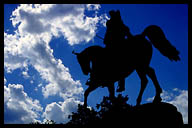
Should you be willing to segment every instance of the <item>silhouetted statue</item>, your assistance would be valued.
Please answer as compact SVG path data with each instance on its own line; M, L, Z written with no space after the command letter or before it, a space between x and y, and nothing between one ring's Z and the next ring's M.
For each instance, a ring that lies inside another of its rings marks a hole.
M127 104L128 98L129 100L128 96L123 97L120 93L112 100L108 97L104 96L102 102L96 105L97 111L93 108L91 108L91 109L79 104L78 107L77 112L72 112L72 115L69 116L70 121L66 124L65 124L64 128L91 128L93 127L100 128L104 127L109 128L113 127L118 128L133 128L131 127L137 128L142 126L142 128L154 128L158 127L165 128L171 127L169 128L184 128L182 115L177 109L174 105L167 103L163 102L155 104L153 103L148 103L137 106L134 106Z
M119 11L112 11L110 15L111 15L111 20L108 21L107 26L107 30L104 43L106 44L106 49L99 46L91 46L87 48L80 53L72 52L77 55L78 61L84 74L87 75L90 73L90 77L87 83L88 87L84 94L84 105L87 106L87 98L90 92L94 90L99 86L104 87L108 87L110 97L114 99L114 82L122 80L128 76L129 76L135 69L141 80L141 87L137 101L137 105L140 105L143 93L145 89L148 82L147 75L152 80L156 90L156 95L153 102L161 102L160 94L163 92L156 77L155 72L153 68L149 66L152 55L152 44L165 56L172 60L176 61L180 60L179 53L174 46L172 46L165 36L161 28L155 25L151 25L144 30L141 34L134 36L131 35L128 28L124 25L121 19ZM129 35L128 38L124 38L125 35ZM148 37L150 41L149 41L144 37ZM90 67L90 63L92 63L92 67ZM123 30L124 27L128 30Z
M109 12L111 18L107 22L106 24L107 28L106 33L104 39L104 44L107 46L105 47L107 51L106 52L110 53L111 57L112 56L118 55L118 53L113 51L120 51L122 43L127 43L124 41L126 41L125 39L129 38L129 39L133 37L133 36L130 32L128 27L125 25L124 24L121 18L120 12L119 10L115 11L113 10ZM125 90L125 78L120 78L120 80L118 81L119 89L118 87L117 92L121 92Z

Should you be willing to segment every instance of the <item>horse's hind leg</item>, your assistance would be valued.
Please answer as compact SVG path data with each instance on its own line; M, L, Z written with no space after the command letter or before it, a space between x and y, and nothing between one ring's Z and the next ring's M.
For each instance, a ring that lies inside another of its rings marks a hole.
M150 67L148 67L147 71L147 75L150 77L153 82L156 89L156 94L155 98L153 102L160 102L162 100L160 96L160 95L162 92L162 90L157 79L154 69Z
M108 85L109 97L112 99L114 99L115 95L114 86L114 82L112 85Z
M146 75L146 74L145 70L136 70L141 80L141 86L138 98L137 99L137 105L140 105L142 98L142 96L148 82Z

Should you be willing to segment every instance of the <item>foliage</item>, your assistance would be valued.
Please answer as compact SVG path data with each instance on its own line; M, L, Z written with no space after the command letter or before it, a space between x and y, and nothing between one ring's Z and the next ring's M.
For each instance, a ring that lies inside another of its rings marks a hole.
M82 105L79 105L78 107L78 111L75 113L71 113L73 114L68 117L72 119L66 125L70 127L70 126L74 127L86 127L97 126L101 126L115 123L121 120L121 117L118 117L124 115L125 111L127 111L131 109L131 106L126 103L128 99L128 97L123 97L122 95L118 95L118 96L113 99L112 99L108 97L104 97L102 102L99 105L98 103L96 107L99 111L98 112L93 109L95 108L87 108Z
M119 128L124 127L133 127L131 126L137 127L141 125L144 127L149 126L155 126L152 124L156 124L157 126L166 127L170 125L172 127L177 127L179 128L183 126L182 114L177 111L176 107L171 104L166 103L162 102L158 103L149 103L137 106L132 106L128 104L127 105L128 97L129 96L123 96L120 94L112 99L108 97L104 97L102 102L101 103L96 105L97 111L93 108L87 107L84 106L79 104L77 112L73 112L69 117L70 121L66 124L62 124L62 127L67 128L77 128L106 127L115 127ZM55 124L57 123L52 120L48 120L43 124ZM33 122L35 123L30 123L33 124L41 124L38 122Z
M88 108L84 106L79 104L78 107L78 109L76 113L73 112L72 115L68 115L70 116L68 117L72 119L67 123L67 125L76 126L85 126L93 124L93 123L98 121L99 120L98 113L92 108Z
M68 115L70 116L67 118L71 119L68 123L64 124L62 124L66 127L87 127L98 126L102 126L103 124L107 124L111 122L111 121L115 123L116 121L117 123L118 119L122 119L118 116L125 114L125 111L127 111L131 109L131 106L126 103L128 101L128 97L127 96L123 97L121 94L116 97L112 99L108 97L104 97L102 102L99 105L98 103L96 107L98 110L97 112L94 108L86 107L83 105L79 104L78 107L77 112L72 112L72 115ZM46 120L43 124L56 124L56 122L52 120ZM39 121L30 123L31 124L41 124ZM114 118L115 117L117 118Z

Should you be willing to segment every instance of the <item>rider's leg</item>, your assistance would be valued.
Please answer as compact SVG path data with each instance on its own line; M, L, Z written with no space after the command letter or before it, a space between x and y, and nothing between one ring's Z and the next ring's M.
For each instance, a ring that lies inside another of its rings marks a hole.
M115 96L114 85L114 83L111 85L106 86L108 87L109 95L109 96L112 100Z
M125 78L121 78L118 82L118 87L117 92L121 92L125 90Z

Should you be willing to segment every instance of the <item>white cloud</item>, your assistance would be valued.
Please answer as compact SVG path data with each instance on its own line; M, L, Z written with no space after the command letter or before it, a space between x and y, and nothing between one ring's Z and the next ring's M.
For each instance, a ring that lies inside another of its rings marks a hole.
M32 80L30 80L30 83L33 84L35 82Z
M29 78L30 77L27 71L23 71L22 74L24 77L25 78Z
M14 70L18 68L22 68L26 67L27 59L23 56L20 48L21 44L20 42L19 44L19 38L17 34L13 35L5 33L4 34L4 66L7 72L10 73Z
M87 8L89 11L92 10L98 10L102 7L98 4L87 4Z
M17 8L13 13L11 19L14 26L15 26L20 23L18 27L19 33L25 35L26 33L42 35L47 32L51 34L50 36L60 36L59 34L63 35L68 41L70 45L78 44L81 42L89 42L95 35L96 30L97 28L96 26L99 21L99 17L96 15L92 16L94 17L89 17L84 14L86 9L87 10L98 10L100 6L98 5L91 5L87 6L83 4L59 4L55 5L35 5L37 6L29 5L22 5Z
M72 114L72 112L76 112L77 110L77 108L78 104L82 104L83 103L79 101L74 99L75 98L70 98L64 101L65 102L60 102L58 103L54 102L50 104L47 105L45 109L45 113L44 111L43 116L45 119L52 120L56 121L56 123L67 123L69 121L68 116Z
M39 118L39 112L43 112L41 111L43 110L38 100L34 100L27 95L24 91L23 85L17 84L9 84L8 87L4 86L4 123L7 124L14 123L18 124L23 123L21 124L29 123L35 121Z
M177 88L175 88L171 91L167 91L163 90L163 93L161 95L162 101L165 102L172 104L176 106L178 111L182 113L180 114L182 114L184 123L188 123L188 91L186 90L181 90ZM151 101L155 98L153 96L152 98L148 98L147 101Z
M106 15L108 14L105 13L100 16L100 21L102 25L106 27L107 20L111 19Z
M42 85L42 83L38 84L38 87L41 87Z
M49 44L53 37L64 37L69 45L73 45L82 43L86 43L93 39L96 33L98 24L102 25L105 21L106 16L102 15L98 16L98 12L100 8L100 5L68 4L60 5L62 4L54 5L47 4L37 5L32 5L24 4L17 7L12 13L10 20L12 21L12 25L16 28L15 34L9 34L4 31L4 67L6 72L11 73L16 69L22 69L22 73L25 79L26 78L30 77L28 73L28 67L31 66L36 70L37 70L43 80L45 80L47 84L45 85L42 84L37 87L42 87L42 92L44 97L48 98L49 96L58 95L64 98L64 102L59 104L55 103L46 107L47 108L60 111L59 108L63 112L65 108L65 114L60 118L67 120L65 116L73 110L66 106L72 105L70 107L74 108L74 105L70 104L70 102L75 104L80 103L78 100L83 95L83 89L81 84L79 80L75 81L72 77L68 68L63 64L62 60L58 59L53 56L53 51ZM38 106L39 106L36 100L33 100L26 95L28 94L24 92L23 86L18 84L12 85L7 86L9 87L4 86L4 92L9 95L4 96L5 102L5 112L9 118L5 118L6 123L25 123L32 120L37 118L38 114L31 110ZM46 110L44 116L52 119L53 112L51 115ZM85 12L90 12L93 14L91 16L87 16ZM17 110L13 108L16 106ZM31 109L26 109L29 107ZM37 88L34 89L37 91ZM12 96L15 94L15 97Z
M188 123L188 91L186 90L179 90L180 94L175 97L174 98L174 99L169 101L169 103L174 104L177 108L179 112L181 112L183 117L184 123Z
M42 5L28 5L24 4L19 6L13 12L11 17L12 25L17 28L18 28L13 35L4 32L4 63L6 71L10 73L14 70L18 68L24 69L23 73L24 77L28 77L27 70L29 65L33 66L40 74L41 78L47 81L48 83L46 86L42 88L43 94L46 97L58 94L64 98L78 94L82 95L83 89L79 81L74 81L67 67L65 67L60 59L56 59L53 55L53 50L50 48L49 43L53 36L58 37L64 36L70 46L71 45L78 44L82 42L89 42L95 35L97 29L97 25L103 17L99 17L96 13L100 7L99 5L68 4L48 5L50 4ZM94 16L90 17L86 16L85 13L86 10L89 11L91 10Z
M5 77L4 78L4 86L7 82L7 81Z
M34 91L38 91L38 89L39 88L35 87Z

